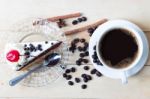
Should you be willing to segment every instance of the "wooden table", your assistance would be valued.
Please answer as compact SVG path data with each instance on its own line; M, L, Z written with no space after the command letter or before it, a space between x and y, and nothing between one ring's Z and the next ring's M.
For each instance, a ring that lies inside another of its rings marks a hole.
M70 26L62 31L82 26L95 21L98 19L105 17L110 19L114 19L121 18L130 20L138 25L144 30L147 37L150 42L150 12L149 7L150 1L148 0L91 0L76 0L72 1L72 0L68 1L64 0L0 0L0 32L7 31L12 24L18 21L28 17L41 17L45 18L53 16L71 13L75 12L79 12L79 11L84 13L84 15L88 17L88 21L77 26ZM143 69L138 74L134 76L129 78L129 83L126 85L122 85L120 80L116 80L105 77L96 78L95 76L93 81L88 83L88 87L85 91L80 88L80 84L77 84L73 87L68 86L66 81L61 77L59 80L52 84L44 87L35 88L19 86L11 87L8 85L8 81L11 77L12 73L12 70L7 68L7 64L1 62L0 69L0 98L11 98L9 99L18 98L18 99L25 98L52 98L52 99L57 98L65 98L63 99L70 98L89 98L112 99L149 99L150 97L150 60L148 60ZM89 39L86 31L78 34L66 37L70 40L76 37L85 38ZM77 52L70 60L69 67L75 65L75 58L77 58ZM6 38L0 38L1 41L0 46L1 48L3 45L3 40ZM89 65L93 68L92 64L90 62ZM68 24L72 20L67 20ZM0 34L1 36L5 34Z

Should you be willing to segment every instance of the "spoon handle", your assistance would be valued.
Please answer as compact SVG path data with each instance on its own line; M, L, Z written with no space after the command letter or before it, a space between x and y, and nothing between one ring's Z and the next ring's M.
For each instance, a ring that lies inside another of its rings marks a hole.
M32 73L33 72L37 70L43 66L43 64L40 65L34 68L29 71L22 74L10 80L9 83L10 86L14 86L21 81L26 77Z

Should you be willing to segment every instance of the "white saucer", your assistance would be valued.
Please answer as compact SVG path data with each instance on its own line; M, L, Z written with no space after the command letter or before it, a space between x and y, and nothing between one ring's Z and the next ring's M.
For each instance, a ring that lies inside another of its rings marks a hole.
M92 56L94 52L93 48L96 44L98 40L100 32L96 30L99 30L103 29L103 26L105 23L104 24L98 27L98 29L97 28L90 39L89 46L89 51L90 59L95 68L99 71L105 76L116 79L121 79L120 75L118 75L118 72L108 69L104 66L98 65L97 64L93 62L93 60ZM147 59L148 59L149 47L147 39L145 35L140 28L138 28L135 24L135 26L138 31L140 36L141 36L143 43L143 49L144 47L143 51L144 50L141 58L139 62L132 68L126 71L126 76L129 77L136 74L137 73L143 68L145 63L146 63Z

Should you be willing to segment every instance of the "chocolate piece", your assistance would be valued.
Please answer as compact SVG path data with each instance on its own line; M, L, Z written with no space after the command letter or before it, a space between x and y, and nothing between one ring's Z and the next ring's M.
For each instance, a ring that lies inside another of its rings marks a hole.
M72 23L74 25L78 24L78 21L77 20L73 20Z
M91 74L94 74L98 71L96 69L92 69L91 72Z
M84 66L84 70L89 70L90 69L89 66Z
M79 78L75 78L75 82L77 83L81 82L81 79Z
M76 72L76 68L74 67L72 67L71 70L71 72Z
M72 86L73 85L75 84L71 81L68 81L68 84Z
M70 69L66 69L65 73L70 73L71 72Z
M98 71L97 70L96 74L99 78L100 77L103 75Z
M83 22L84 21L87 21L87 17L82 17Z

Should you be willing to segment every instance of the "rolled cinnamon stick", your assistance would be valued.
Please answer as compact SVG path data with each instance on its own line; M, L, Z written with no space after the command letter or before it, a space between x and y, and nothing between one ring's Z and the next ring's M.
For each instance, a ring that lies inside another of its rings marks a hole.
M79 28L67 31L63 32L66 34L64 35L69 35L81 32L87 30L89 28L97 27L98 26L106 22L107 21L109 20L106 19L102 19L92 24Z
M75 13L71 14L70 14L58 16L49 18L46 19L49 21L54 22L59 20L60 19L66 19L71 18L78 17L82 15L80 12Z

